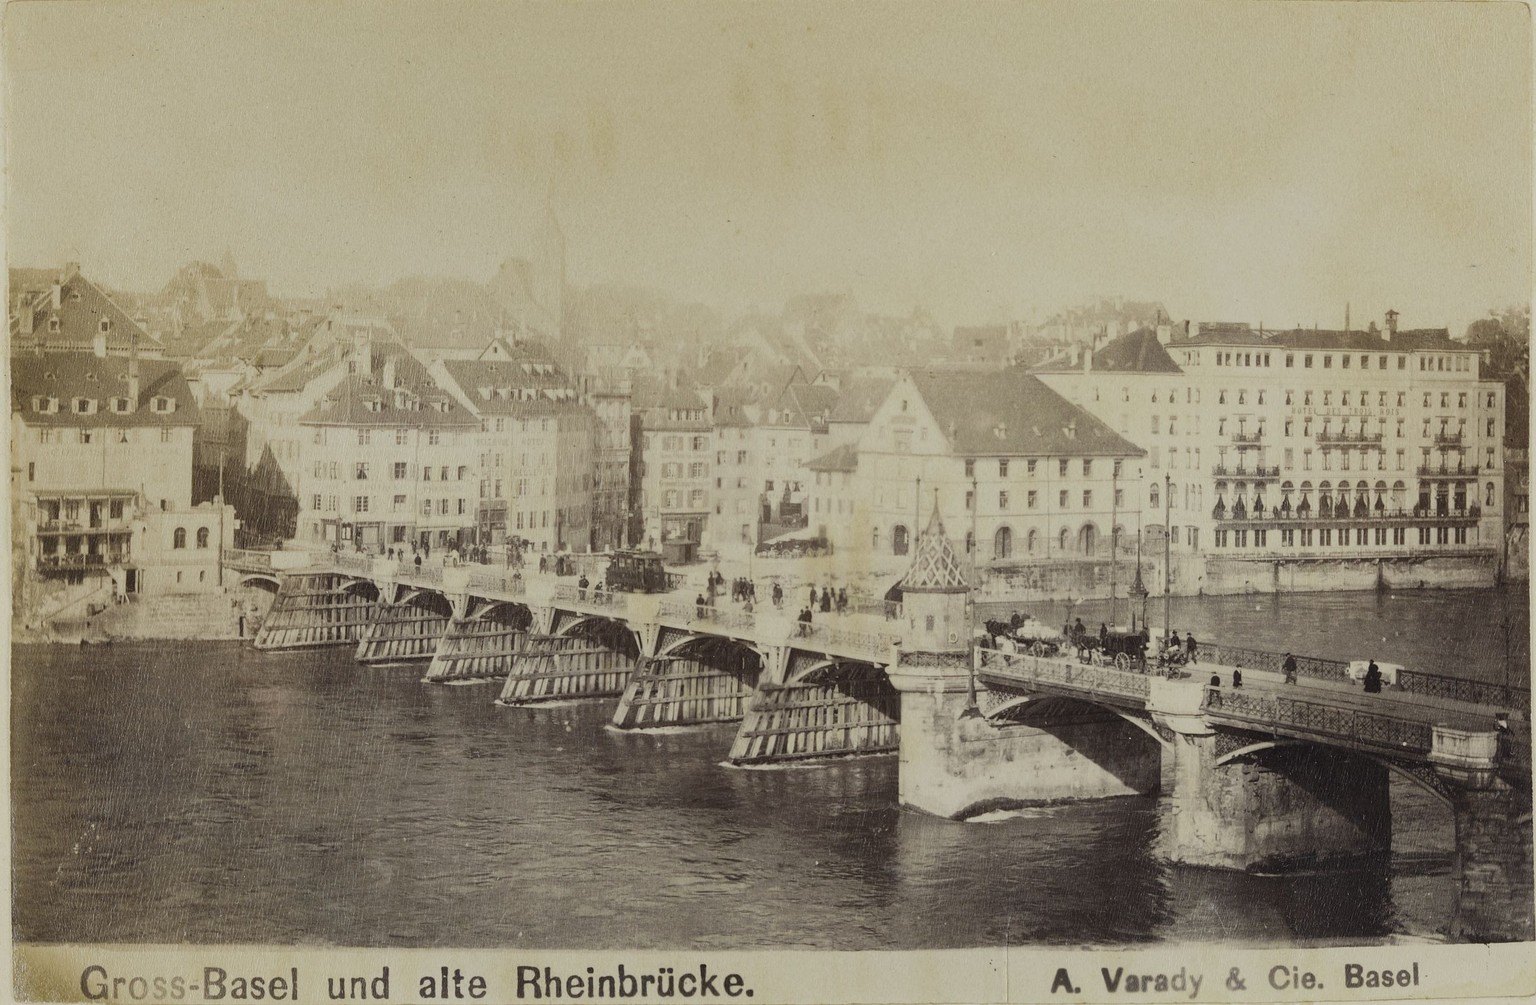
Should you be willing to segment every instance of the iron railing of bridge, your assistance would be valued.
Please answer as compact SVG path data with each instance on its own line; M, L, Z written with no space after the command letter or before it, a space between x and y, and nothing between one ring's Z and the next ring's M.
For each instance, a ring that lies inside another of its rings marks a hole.
M1430 697L1468 702L1509 711L1516 711L1529 714L1531 710L1531 693L1529 689L1406 670L1400 670L1397 676L1397 687L1405 692Z
M756 627L756 617L743 611L736 611L720 608L710 605L700 605L674 600L666 600L658 605L658 616L682 621L686 623L705 623L727 629L750 631Z
M978 671L988 671L1000 677L1012 678L1023 684L1040 684L1073 690L1089 695L1109 694L1145 701L1150 692L1151 676L1137 672L1065 660L1006 652L980 646L975 649L975 666Z
M367 573L371 571L373 560L372 555L340 552L332 555L332 562L335 568L339 571L355 573Z
M1258 650L1216 643L1199 643L1196 656L1200 661L1224 666L1282 672L1285 654ZM1329 680L1349 681L1348 662L1300 655L1295 655L1297 674L1301 677Z
M589 607L595 607L610 610L628 610L628 593L605 590L600 591L590 586L584 589L578 586L569 584L557 584L554 588L553 597L558 602Z
M899 621L902 617L902 604L898 601L893 601L872 597L851 595L844 613L879 616L886 620Z
M491 568L474 568L468 573L468 584L471 588L497 592L511 596L524 596L526 592L526 583L520 573Z
M1427 755L1433 747L1433 726L1427 722L1304 700L1248 694L1208 687L1201 709L1208 715L1248 726L1258 726L1275 736L1290 731L1337 739L1348 745L1386 749L1400 754Z
M830 649L849 650L873 654L883 653L899 643L899 638L885 633L856 631L851 629L838 628L826 623L800 622L797 626L797 636L813 641Z

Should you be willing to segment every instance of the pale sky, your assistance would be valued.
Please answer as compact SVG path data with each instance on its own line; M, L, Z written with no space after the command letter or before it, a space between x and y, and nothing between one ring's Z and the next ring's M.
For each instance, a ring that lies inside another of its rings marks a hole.
M947 324L1041 315L1098 293L1164 301L1177 318L1339 326L1348 300L1358 325L1395 306L1405 326L1464 326L1490 309L1529 301L1532 250L1531 17L1516 3L1097 2L952 4L72 3L21 1L5 7L8 256L12 264L51 266L78 257L86 273L125 288L159 289L180 264L232 250L243 271L288 294L424 274L488 280L502 259L529 254L550 191L567 235L569 282L642 284L731 313L805 291L851 291L866 309L903 313L925 303Z

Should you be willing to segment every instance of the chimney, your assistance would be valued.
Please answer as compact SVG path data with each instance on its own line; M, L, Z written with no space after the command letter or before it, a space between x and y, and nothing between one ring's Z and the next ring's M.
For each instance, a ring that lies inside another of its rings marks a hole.
M1393 309L1389 309L1386 313L1386 333L1383 337L1385 341L1390 342L1392 338L1397 332L1397 326L1398 312Z
M128 368L128 382L127 395L130 411L136 410L138 405L140 388L140 376L138 350L137 328L129 331L130 344Z
M392 356L385 360L383 367L382 385L386 389L391 389L395 386L396 368L396 358Z
M19 308L19 318L20 334L25 335L31 335L34 328L34 316L32 296L22 296Z
M62 284L56 283L51 286L51 306L56 311L60 309L62 304Z
M107 333L98 327L93 337L93 354L98 358L105 358L107 354Z
M60 279L60 283L66 282L80 273L80 266L78 262L74 261L67 261L64 265Z
M1170 324L1166 323L1159 323L1156 330L1157 339L1159 343L1166 346L1170 343L1172 335L1172 328Z
M353 336L353 353L356 364L356 371L359 376L370 377L372 373L371 340L366 329L358 329Z

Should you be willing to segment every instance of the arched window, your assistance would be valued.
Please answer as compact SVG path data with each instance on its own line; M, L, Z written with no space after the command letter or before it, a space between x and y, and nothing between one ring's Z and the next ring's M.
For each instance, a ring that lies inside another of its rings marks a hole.
M1069 532L1065 527L1059 532L1058 543L1058 549L1062 552L1066 552L1068 548L1069 536Z
M1149 486L1149 504L1151 508L1156 509L1160 507L1160 488L1155 482Z
M197 549L207 549L209 545L209 530L206 526L197 529L195 540Z
M872 548L878 548L881 535L878 527L874 527L872 530L872 539L871 544Z
M908 530L904 525L898 524L892 529L892 553L899 556L907 554L909 549Z
M1013 537L1011 528L1006 525L998 529L994 536L994 558L1001 561L1012 557Z
M1391 490L1392 496L1392 503L1393 509L1399 511L1403 510L1406 504L1406 487L1404 481L1398 480L1393 485Z
M173 537L173 549L182 549L186 548L187 536L185 528L178 527L174 530Z
M1487 482L1485 488L1485 505L1489 507L1494 506L1495 500L1495 484L1491 482Z
M1078 536L1078 546L1081 553L1085 555L1092 555L1096 549L1098 535L1096 526L1086 523L1080 530Z
M1038 547L1038 532L1034 529L1030 529L1027 534L1026 539L1026 551L1030 554L1034 554Z

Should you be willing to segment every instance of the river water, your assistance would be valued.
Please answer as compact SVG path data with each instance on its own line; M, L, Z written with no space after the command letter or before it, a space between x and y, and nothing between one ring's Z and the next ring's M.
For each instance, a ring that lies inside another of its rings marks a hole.
M1453 902L1450 813L1413 784L1394 781L1394 853L1378 869L1272 878L1166 866L1150 855L1157 827L1156 799L1127 798L1027 810L982 822L956 823L897 808L893 755L759 771L723 766L734 724L630 735L607 729L612 701L513 710L492 704L499 687L422 685L419 667L360 668L345 650L265 655L232 643L118 643L106 648L18 647L13 652L14 937L26 941L574 948L940 948L1034 944L1140 944L1164 941L1307 942L1434 937L1448 925ZM1509 614L1514 678L1528 680L1526 593L1429 592L1385 596L1345 594L1175 600L1174 625L1206 640L1340 656L1334 638L1391 663L1500 681L1505 673L1503 615ZM1073 608L1097 626L1097 606ZM1056 619L1062 604L1036 610Z

